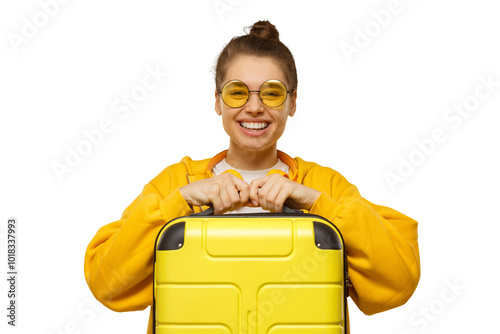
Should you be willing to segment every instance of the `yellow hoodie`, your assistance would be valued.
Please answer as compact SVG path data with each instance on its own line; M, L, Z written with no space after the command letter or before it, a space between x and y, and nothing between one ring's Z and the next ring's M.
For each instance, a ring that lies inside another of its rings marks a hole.
M390 208L374 204L361 197L356 187L348 182L342 175L330 168L297 158L293 159L279 150L278 157L290 167L289 178L297 182L320 191L320 195L309 212L326 218L338 227L344 238L348 263L348 271L352 285L349 289L349 295L362 312L369 315L387 310L404 304L416 289L420 276L420 264L417 237L417 222L410 218ZM182 197L179 188L189 183L212 176L211 168L224 158L228 151L223 151L213 158L195 161L187 157L165 169L145 186L142 192L124 211L121 219L100 228L88 246L85 256L84 270L86 280L94 296L107 307L116 311L142 310L153 304L153 256L155 239L163 225L173 219L200 211L196 206L193 210ZM152 333L153 326L151 312L147 334Z

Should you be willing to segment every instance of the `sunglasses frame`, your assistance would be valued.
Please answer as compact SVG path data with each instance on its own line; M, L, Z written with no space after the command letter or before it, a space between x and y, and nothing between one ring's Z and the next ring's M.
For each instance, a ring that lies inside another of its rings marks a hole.
M277 108L283 105L286 101L290 92L287 88L287 86L281 81L277 79L269 79L263 82L259 88L259 90L249 90L249 89L245 82L242 81L238 79L233 79L228 81L223 85L221 90L217 91L219 95L220 94L221 94L221 98L226 106L230 107L231 108L240 108L246 105L247 104L250 97L250 93L254 92L258 92L259 93L259 97L262 103L266 106L270 108ZM266 104L260 96L260 92L262 88L263 85L269 82L270 81L276 81L282 84L285 88L287 94L286 95L284 100L280 105L276 106L270 106ZM227 84L228 84L232 82L239 82L243 84L246 88L249 94L244 104L238 107L234 107L227 104L222 95L222 92Z

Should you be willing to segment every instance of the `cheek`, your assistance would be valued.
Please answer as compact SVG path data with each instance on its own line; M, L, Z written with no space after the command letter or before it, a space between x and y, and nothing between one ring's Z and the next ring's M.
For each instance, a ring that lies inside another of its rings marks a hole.
M228 113L227 111L223 111L222 114L222 120L223 126L227 133L229 131L237 125L238 125L236 121L235 123L233 116Z
M276 116L275 119L279 125L280 129L282 127L285 127L288 117L288 115L286 111L284 110L282 110L281 113Z
M224 128L227 128L228 124L228 121L227 116L226 118L223 112L222 117L222 123Z

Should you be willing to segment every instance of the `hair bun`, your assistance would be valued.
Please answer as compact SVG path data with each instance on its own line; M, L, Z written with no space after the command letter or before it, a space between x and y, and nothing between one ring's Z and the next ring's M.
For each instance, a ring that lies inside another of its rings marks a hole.
M260 38L267 39L274 41L279 41L279 34L275 26L265 19L264 21L259 21L255 23L254 23L252 27L246 27L251 29L249 34Z

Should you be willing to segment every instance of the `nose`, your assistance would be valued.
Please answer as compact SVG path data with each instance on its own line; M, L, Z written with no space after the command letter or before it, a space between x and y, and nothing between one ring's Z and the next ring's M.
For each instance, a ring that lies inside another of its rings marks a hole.
M257 92L250 92L250 95L245 107L246 112L251 113L260 113L264 112L264 107L259 95L259 94L258 90Z

